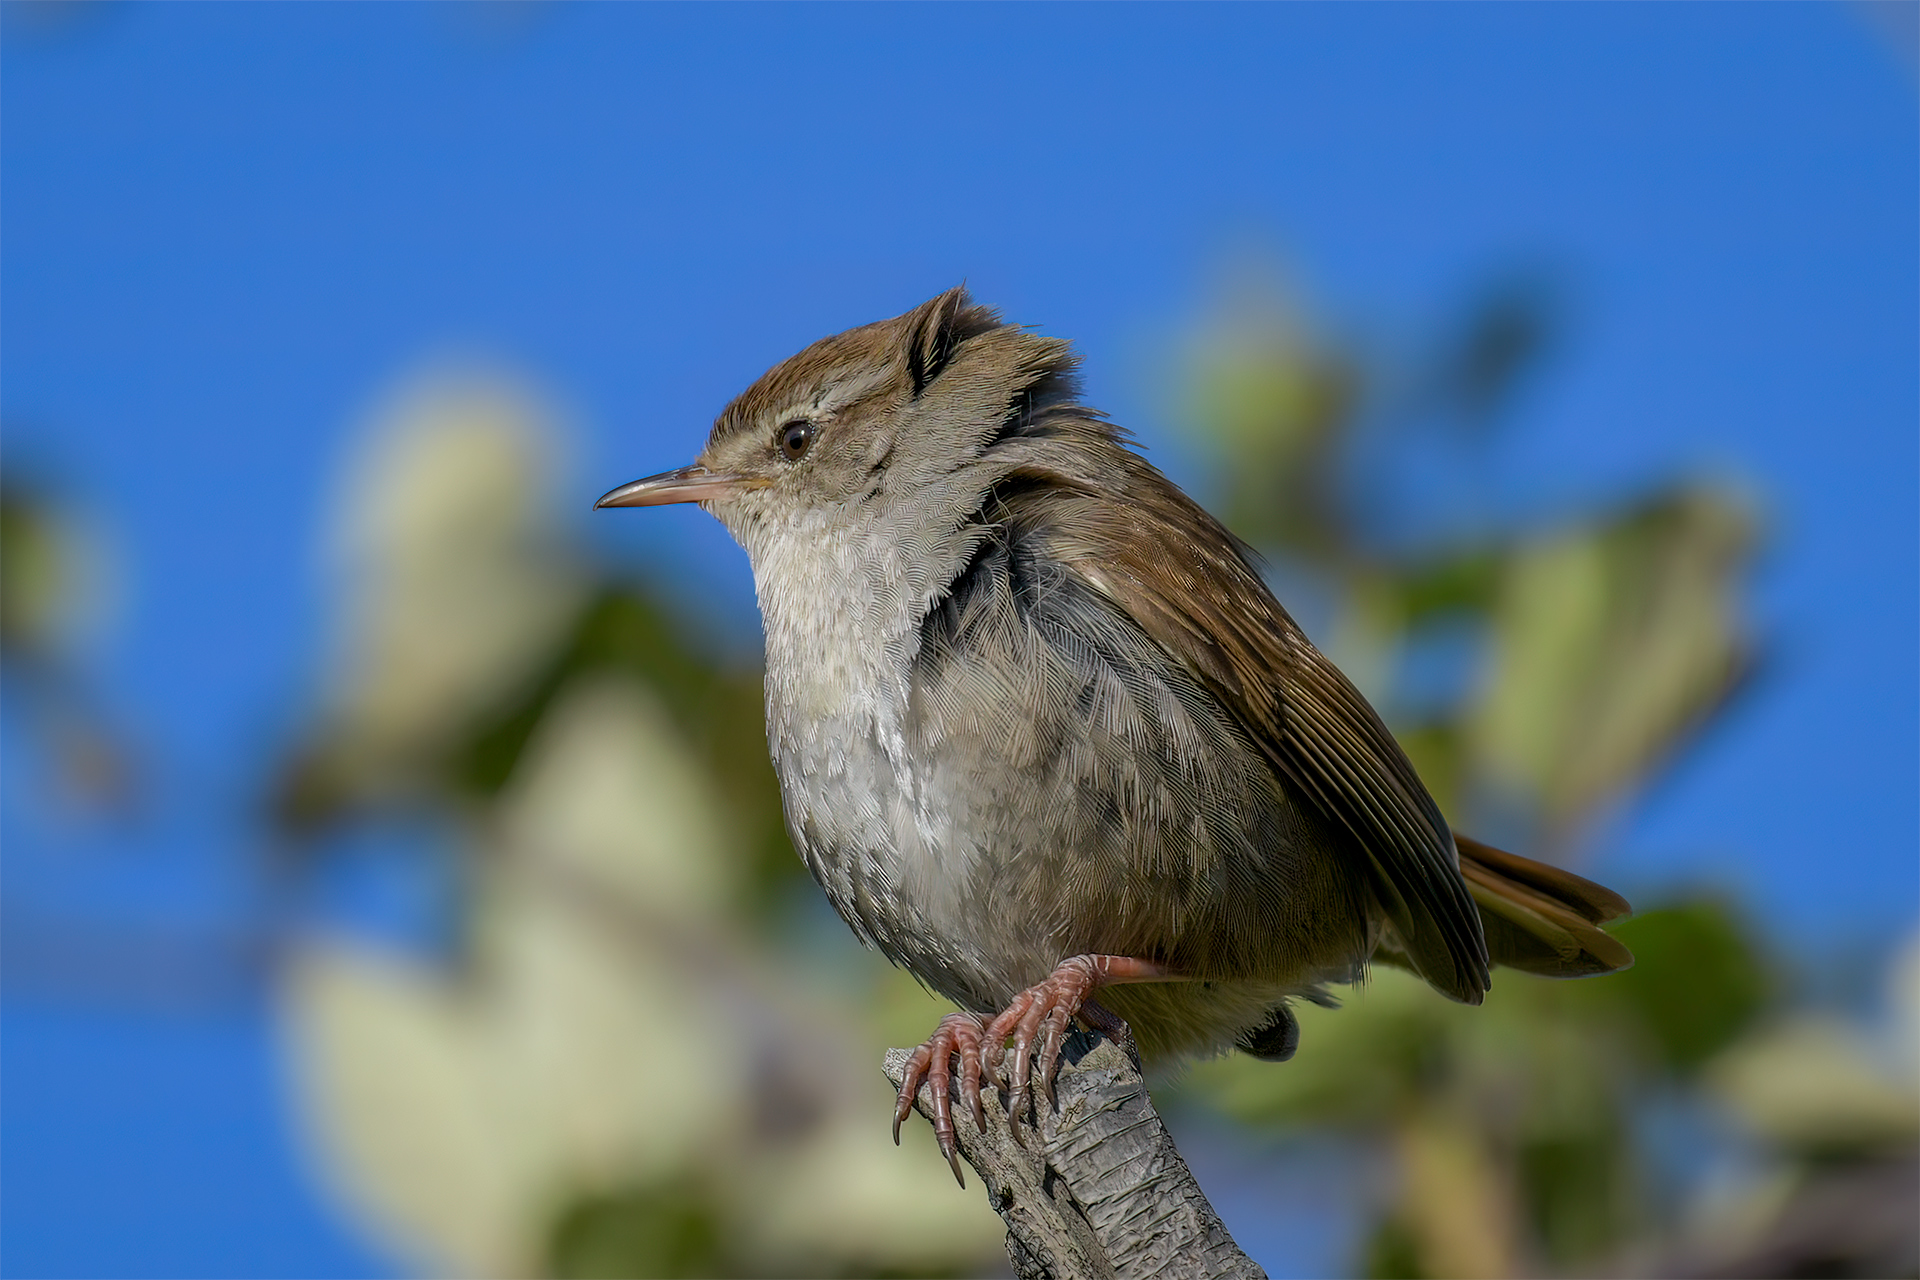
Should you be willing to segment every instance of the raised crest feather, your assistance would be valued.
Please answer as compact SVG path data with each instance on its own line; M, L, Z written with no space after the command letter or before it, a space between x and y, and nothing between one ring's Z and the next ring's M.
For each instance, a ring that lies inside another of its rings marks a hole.
M930 384L946 366L961 341L969 334L963 320L969 311L982 313L975 318L990 327L998 321L982 308L972 308L965 286L952 288L916 309L907 330L907 364L914 399L919 399Z

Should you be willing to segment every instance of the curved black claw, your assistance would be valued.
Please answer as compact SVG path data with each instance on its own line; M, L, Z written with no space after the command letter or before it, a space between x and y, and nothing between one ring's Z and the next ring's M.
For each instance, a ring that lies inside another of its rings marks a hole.
M901 1123L912 1110L921 1082L928 1084L935 1137L961 1188L965 1187L951 1111L952 1063L957 1054L960 1064L960 1089L962 1102L971 1108L977 1126L984 1127L984 1108L981 1096L981 1047L984 1028L980 1019L971 1014L957 1013L944 1016L929 1039L915 1050L907 1064L897 1096L893 1122L893 1140L898 1146Z
M1009 1126L1017 1141L1021 1139L1021 1122L1027 1111L1035 1084L1050 1106L1054 1104L1053 1083L1061 1048L1074 1016L1081 1015L1098 983L1093 967L1077 958L1062 963L1049 978L1019 994L985 1029L982 1068L995 1083L1008 1089ZM1012 1038L1014 1055L1010 1076L1002 1070L1005 1042Z

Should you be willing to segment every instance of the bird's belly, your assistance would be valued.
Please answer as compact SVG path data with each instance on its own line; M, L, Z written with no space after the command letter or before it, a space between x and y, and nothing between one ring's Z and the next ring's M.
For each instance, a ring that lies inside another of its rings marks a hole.
M995 1008L1025 985L1018 976L1032 967L1011 956L990 954L967 901L980 851L967 834L963 820L892 747L886 730L863 717L802 735L771 734L788 826L798 852L834 907L860 939L964 1007ZM769 727L781 721L776 708Z

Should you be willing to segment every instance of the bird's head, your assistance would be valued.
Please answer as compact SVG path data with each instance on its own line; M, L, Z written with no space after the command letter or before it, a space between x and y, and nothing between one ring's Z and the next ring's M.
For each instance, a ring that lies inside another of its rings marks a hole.
M1073 400L1073 356L1067 343L1011 326L956 287L900 316L824 338L772 368L721 412L695 464L625 485L603 496L596 506L637 506L695 501L723 521L751 553L779 528L883 522L908 536L944 523L949 529L975 511L996 470L984 457L998 439L1030 422L1035 414Z

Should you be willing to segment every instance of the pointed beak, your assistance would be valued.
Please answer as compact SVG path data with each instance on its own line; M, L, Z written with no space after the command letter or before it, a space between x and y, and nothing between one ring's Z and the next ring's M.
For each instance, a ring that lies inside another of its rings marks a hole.
M713 471L697 466L688 466L641 479L616 488L599 498L594 505L595 509L606 507L632 507L706 501L725 497L747 488L759 487L767 483L761 478Z

